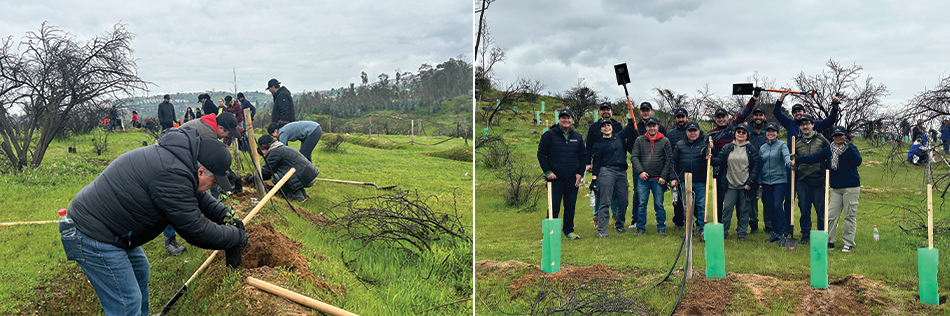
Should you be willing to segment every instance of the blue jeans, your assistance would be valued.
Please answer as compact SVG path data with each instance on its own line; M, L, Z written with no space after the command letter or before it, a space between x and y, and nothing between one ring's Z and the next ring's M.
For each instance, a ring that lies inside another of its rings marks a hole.
M781 235L786 235L791 233L790 223L790 214L784 206L786 198L789 194L789 185L785 182L772 185L762 185L763 191L763 200L764 212L770 212L772 221L771 222L772 232Z
M175 237L176 235L174 228L170 225L168 225L163 232L164 237Z
M60 222L61 239L67 259L76 261L83 271L92 285L102 305L104 312L108 315L148 315L148 296L149 262L140 246L129 250L122 249L111 244L98 241L84 235L76 229L74 224Z
M825 230L824 219L824 192L823 179L813 181L823 183L819 186L811 186L801 181L796 181L796 197L798 200L799 209L801 213L800 218L800 230L803 237L809 236L812 229L811 208L814 207L817 223L817 230Z
M551 181L552 189L552 209L554 218L559 218L561 203L563 199L564 215L562 223L562 232L566 235L574 232L574 221L575 209L578 191L578 187L575 186L575 179L571 178L572 179L558 179Z
M653 194L654 200L654 208L656 216L657 226L657 230L665 230L666 228L665 222L666 218L666 213L663 204L664 195L663 194L663 187L659 184L657 179L652 179L644 181L637 178L637 185L636 189L639 200L638 203L638 210L637 229L645 229L647 217L647 204L651 193Z

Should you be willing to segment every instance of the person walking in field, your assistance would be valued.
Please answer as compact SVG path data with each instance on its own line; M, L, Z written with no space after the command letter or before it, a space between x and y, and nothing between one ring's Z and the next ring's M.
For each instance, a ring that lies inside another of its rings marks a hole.
M754 188L758 186L758 180L760 169L758 150L753 147L748 141L749 127L744 123L736 126L734 130L734 141L724 146L717 156L712 158L711 164L720 168L718 182L725 184L726 191L724 196L723 213L724 237L728 237L734 207L737 215L737 225L736 230L739 242L746 241L747 230L749 223L748 219L750 210L748 195L755 194Z
M784 206L784 202L789 192L788 179L788 168L790 161L789 149L783 141L777 139L779 128L775 123L768 123L765 129L766 142L759 147L759 157L762 166L759 178L763 193L763 212L771 214L772 234L767 242L779 242L781 246L785 246L790 230L790 214Z
M836 230L840 219L842 219L842 239L843 243L842 252L849 252L855 247L856 217L860 191L860 176L856 168L862 164L862 157L856 146L848 140L846 128L838 126L832 131L833 143L814 154L797 157L796 161L803 164L810 163L825 162L830 172L829 185L832 190L829 197L828 248L834 250L836 238Z
M240 103L243 112L243 109L250 109L251 118L245 118L248 119L252 122L256 114L256 107L253 106L250 101L246 99L244 94L239 92L237 95L237 99ZM247 128L246 127L246 126L243 121L241 127Z
M615 134L619 133L623 128L622 124L611 118L613 113L610 102L605 102L600 105L599 112L601 119L591 124L588 131L585 141L587 153L593 153L593 147L595 142L604 137L600 129L605 122L609 122L612 126L612 131ZM614 218L614 225L617 232L622 234L628 230L624 227L625 219L625 213L618 215L618 201L616 195L610 203L611 214ZM595 230L598 230L598 212L599 207L594 207L593 216ZM586 171L593 174L593 167L591 162L587 162ZM634 134L630 134L621 140L624 145L629 141L625 138L632 138L638 136ZM599 205L601 197L597 192L597 190L593 190L596 196L597 205ZM596 187L598 183L596 179L592 177L591 186ZM626 170L626 159L624 159L624 166ZM626 195L623 200L626 202ZM624 208L626 211L626 204Z
M594 141L591 154L592 160L592 187L598 188L596 193L599 198L598 211L596 218L598 219L597 228L599 238L610 238L606 232L610 214L610 204L616 205L617 209L615 217L615 228L618 233L623 233L627 231L623 226L623 218L626 211L627 201L627 158L626 154L630 149L631 143L624 141L629 139L629 136L636 133L632 119L628 120L628 126L617 133L614 133L613 119L604 118L599 121L601 138Z
M297 171L291 176L281 189L282 193L294 200L300 202L305 202L309 197L304 189L313 186L319 173L316 167L309 161L298 151L285 145L281 142L268 135L262 135L258 140L259 147L264 156L265 163L262 167L262 180L273 179L274 183L278 182L291 168L296 168Z
M950 120L944 119L942 122L940 129L940 139L943 145L943 150L945 155L950 155Z
M268 134L278 140L285 145L292 141L301 141L300 152L307 160L312 162L312 152L319 142L322 135L322 129L319 123L311 121L297 121L289 123L268 126Z
M646 120L645 126L646 132L642 137L637 137L632 148L631 159L633 175L637 177L636 186L638 201L638 216L636 224L637 228L635 236L641 235L646 232L647 206L651 192L654 199L654 209L656 217L658 235L666 237L666 212L663 205L663 191L667 182L665 178L669 176L671 168L672 147L669 141L659 130L659 121L655 118L651 117Z
M278 125L282 122L285 124L296 121L293 99L291 93L286 87L282 87L277 79L269 79L267 89L273 96L274 106L273 104L271 124Z
M563 201L564 213L562 231L568 239L581 239L574 231L574 216L578 190L586 165L589 160L582 137L579 133L573 130L573 113L568 109L560 109L558 113L559 121L543 134L538 146L537 157L545 177L551 184L553 216L559 219L560 209Z
M817 221L817 230L824 230L824 186L826 165L824 161L818 161L814 163L799 163L796 167L795 189L800 211L800 223L801 237L800 244L806 244L810 242L810 233L812 229L811 210L813 206ZM795 152L799 157L816 153L830 144L824 136L813 130L814 122L810 115L804 114L798 120L798 127L802 133L802 137L796 141L796 147Z
M163 131L164 129L172 128L175 121L175 112L174 105L170 101L170 96L167 94L163 96L163 102L158 105L158 119Z
M685 188L686 184L682 181L686 172L693 174L692 183L692 189L695 194L693 209L693 216L696 229L701 235L704 231L705 204L706 178L707 171L706 161L711 158L711 147L699 127L698 123L690 121L686 125L686 138L677 142L673 147L672 162L670 177L670 186L679 187L679 192L686 192ZM685 213L684 199L680 198L678 203L683 211L676 211ZM683 220L685 225L685 214L683 214Z
M107 315L148 315L149 299L149 263L141 246L152 240L168 225L175 227L192 245L207 249L225 249L228 266L238 265L242 248L248 243L243 223L235 212L204 192L217 185L229 191L226 172L231 163L231 155L221 142L200 139L194 130L170 129L160 135L157 144L135 149L120 156L110 163L96 179L79 191L68 207L67 220L60 223L59 231L66 258L76 262L86 275Z

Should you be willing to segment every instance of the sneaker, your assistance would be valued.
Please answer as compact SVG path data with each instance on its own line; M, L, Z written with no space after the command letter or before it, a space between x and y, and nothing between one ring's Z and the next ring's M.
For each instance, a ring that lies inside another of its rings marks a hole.
M661 236L667 236L666 230L664 229L659 229L658 231L658 235Z
M610 236L605 233L598 233L597 236L599 238L610 238Z
M175 235L171 237L165 237L164 244L165 249L173 256L177 256L181 254L187 248L177 243Z
M567 239L571 240L580 239L580 236L574 233L568 233L570 234L566 235Z
M738 237L738 241L740 242L744 242L746 241L746 237Z
M779 241L779 245L783 247L786 247L788 241L784 235L780 235L778 241Z
M810 240L810 236L808 235L803 235L800 240L799 243L801 245L803 245L808 244Z
M699 232L698 238L699 236L698 240L700 243L704 243L705 241L704 234L703 232Z
M775 242L780 240L780 238L778 234L775 234L773 233L770 238L766 240L766 241L770 243Z
M625 228L624 229L621 225L621 227L617 227L616 230L617 233L625 233L629 231Z
M835 244L833 243L828 243L828 249L833 249L835 248Z
M845 245L845 247L844 245L841 251L844 252L850 252L851 249L853 249L853 246L849 246Z
M632 229L636 228L636 226L634 222L633 224L632 224L627 227L628 229Z
M637 228L637 229L634 234L636 236L643 235L645 233L645 229Z

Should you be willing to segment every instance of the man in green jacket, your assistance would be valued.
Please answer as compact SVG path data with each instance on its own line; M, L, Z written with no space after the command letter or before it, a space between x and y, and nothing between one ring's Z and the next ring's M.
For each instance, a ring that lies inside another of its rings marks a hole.
M795 166L796 194L801 215L800 220L800 226L802 237L799 244L807 244L810 239L810 232L812 227L811 212L810 207L814 206L817 222L817 230L824 230L824 186L825 178L824 169L826 169L825 162L807 164L803 163ZM810 115L804 114L796 122L802 133L801 139L797 140L795 146L795 155L800 156L815 154L831 143L823 136L814 130L814 120Z

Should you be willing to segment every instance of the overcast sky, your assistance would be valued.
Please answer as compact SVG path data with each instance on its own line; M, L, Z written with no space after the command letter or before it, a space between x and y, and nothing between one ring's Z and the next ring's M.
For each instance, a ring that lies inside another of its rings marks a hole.
M874 83L886 85L892 94L883 99L885 105L899 105L926 88L932 88L947 73L950 48L950 26L946 13L950 11L950 1L713 1L683 0L655 1L594 0L584 1L552 0L499 0L490 6L486 14L496 44L507 50L507 61L494 67L496 75L505 85L520 77L541 79L552 92L564 91L577 84L578 78L584 78L587 84L611 99L623 98L623 88L617 85L613 72L613 65L626 62L631 73L630 95L635 101L654 97L651 88L658 87L692 95L708 83L711 90L721 96L731 94L731 84L743 82L755 72L773 79L780 86L790 85L797 74L816 75L827 69L826 62L833 59L844 65L858 64L864 67L862 78L870 74Z
M472 22L472 4L467 1L417 0L379 1L361 0L333 1L195 1L191 0L149 1L44 1L1 1L0 35L18 40L27 32L38 30L44 21L67 31L83 42L112 29L119 22L127 24L127 30L136 35L132 45L137 59L139 77L158 85L151 88L150 95L211 90L232 90L233 68L236 72L239 91L264 91L270 78L277 78L294 93L306 90L320 90L360 83L360 72L365 71L373 82L381 72L393 77L396 69L416 73L421 63L435 65L462 54L470 61L473 43Z

